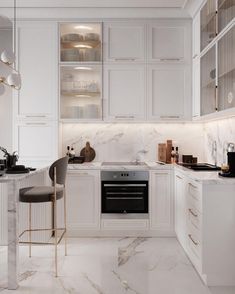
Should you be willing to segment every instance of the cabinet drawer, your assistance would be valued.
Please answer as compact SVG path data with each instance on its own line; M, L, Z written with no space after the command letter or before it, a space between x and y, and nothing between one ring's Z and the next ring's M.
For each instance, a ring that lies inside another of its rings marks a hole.
M101 224L102 229L107 230L147 230L149 226L149 221L146 219L139 220L123 219L103 219L102 222L102 226Z
M201 260L201 234L199 230L191 224L189 222L188 229L188 235L187 233L188 241L188 245L189 253L190 257L194 260L196 258L197 260Z
M190 226L192 226L196 228L201 234L201 226L202 218L201 214L196 208L192 206L188 206L187 211L187 224Z
M193 182L188 182L187 187L187 200L190 206L194 207L197 210L202 213L202 202L201 191L201 187Z

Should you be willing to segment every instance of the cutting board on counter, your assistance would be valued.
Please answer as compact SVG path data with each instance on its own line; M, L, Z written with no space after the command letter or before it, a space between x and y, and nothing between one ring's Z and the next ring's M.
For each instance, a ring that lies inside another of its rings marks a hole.
M95 150L90 146L90 142L86 142L86 146L80 151L80 156L84 156L85 158L85 162L89 162L93 161L96 155Z

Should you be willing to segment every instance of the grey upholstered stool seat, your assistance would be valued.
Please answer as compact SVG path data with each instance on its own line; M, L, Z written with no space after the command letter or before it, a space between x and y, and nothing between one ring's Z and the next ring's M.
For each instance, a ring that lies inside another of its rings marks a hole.
M50 186L36 186L32 187L28 187L20 189L19 196L19 200L20 202L33 203L47 202L51 202L54 196L54 187ZM62 186L57 186L56 189L56 199L58 200L62 198L63 196L64 187Z

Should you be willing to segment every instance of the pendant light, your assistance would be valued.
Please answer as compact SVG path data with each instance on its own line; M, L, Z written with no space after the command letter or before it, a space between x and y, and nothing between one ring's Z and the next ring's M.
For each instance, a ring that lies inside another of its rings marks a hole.
M14 34L13 43L14 52L8 50L4 50L4 51L0 53L0 66L5 67L6 72L9 73L7 76L0 76L0 95L2 95L5 91L5 86L11 87L12 88L16 90L20 90L21 86L21 77L19 73L16 69L15 61L16 45L16 0L14 0L14 24L13 22L14 27L13 34Z

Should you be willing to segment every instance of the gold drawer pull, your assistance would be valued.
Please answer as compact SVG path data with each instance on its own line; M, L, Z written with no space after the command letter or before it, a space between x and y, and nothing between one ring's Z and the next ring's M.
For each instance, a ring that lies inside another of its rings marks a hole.
M198 215L194 213L192 209L190 207L188 210L194 217L198 217Z
M190 239L194 244L195 245L197 246L199 243L195 241L193 240L195 239L193 239L191 234L188 234L188 236Z

